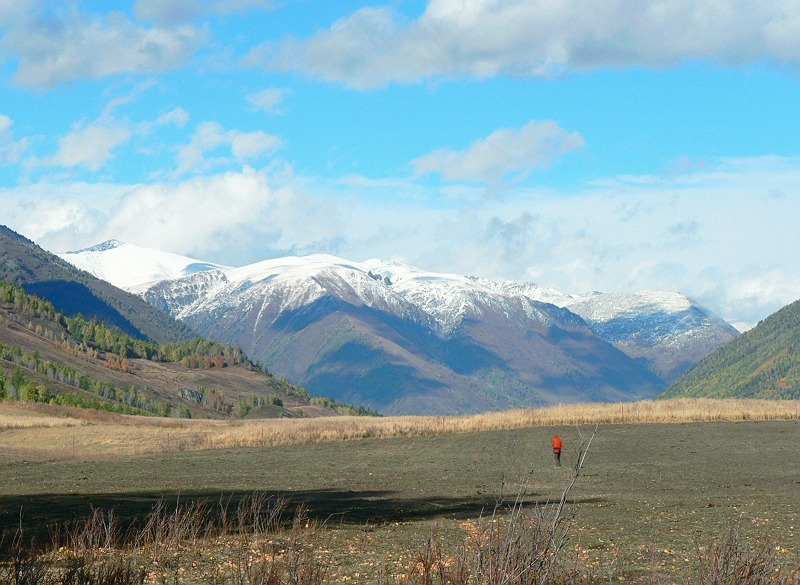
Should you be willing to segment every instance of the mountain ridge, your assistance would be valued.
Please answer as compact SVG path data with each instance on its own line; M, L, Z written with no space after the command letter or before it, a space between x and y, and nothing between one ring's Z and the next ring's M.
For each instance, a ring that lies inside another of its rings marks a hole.
M656 358L642 353L636 356L629 339L604 339L596 333L603 321L592 322L589 308L603 299L603 293L569 294L530 283L498 283L484 278L429 272L409 265L375 259L358 262L323 254L266 260L242 267L221 267L185 274L193 258L162 272L163 280L131 287L154 305L179 318L206 336L242 346L248 354L265 361L278 374L346 402L366 404L385 412L463 412L581 400L630 400L653 396L666 385L656 368ZM668 301L691 309L695 304L679 293L662 294ZM662 298L650 310L668 316L675 312ZM663 359L678 362L677 369L689 367L681 355ZM571 308L586 303L587 319ZM708 345L720 341L713 337L702 342ZM146 263L149 251L139 248ZM80 255L71 254L70 260L80 262ZM102 274L102 265L92 268Z

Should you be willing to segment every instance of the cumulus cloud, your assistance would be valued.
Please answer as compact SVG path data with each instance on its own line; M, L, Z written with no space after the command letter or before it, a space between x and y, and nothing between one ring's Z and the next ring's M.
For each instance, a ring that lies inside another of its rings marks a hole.
M281 146L281 140L276 136L261 131L245 132L238 130L226 130L216 122L203 122L197 126L190 142L179 150L177 158L179 164L175 175L181 175L191 171L198 171L208 169L221 164L228 164L232 162L242 163L260 158L272 153Z
M578 132L568 132L552 121L532 121L521 128L496 130L484 139L476 141L466 150L458 151L440 149L411 161L417 174L439 173L446 181L473 181L495 183L512 175L523 178L536 168L547 167L557 158L584 145L584 141Z
M183 63L198 48L205 38L204 31L188 25L165 27L141 27L120 13L92 16L81 13L75 8L60 9L56 7L49 12L32 15L25 19L18 17L0 40L0 54L16 59L18 65L13 80L17 85L28 88L47 89L64 82L80 79L92 79L124 73L144 73L164 71Z
M113 156L113 149L127 142L131 136L130 130L122 125L108 124L99 122L83 127L78 127L60 139L58 151L51 157L43 160L38 164L49 166L56 166L67 168L82 166L92 171L96 171L103 167Z
M208 177L197 177L175 184L159 184L135 186L123 197L111 212L107 222L102 228L102 234L133 243L185 253L203 246L218 247L223 245L224 234L235 234L240 231L262 231L257 225L264 220L264 210L272 204L272 191L266 174L249 169L242 172L230 172ZM140 218L137 222L131 218Z
M769 60L794 64L800 63L800 18L792 0L726 0L719 2L640 0L621 0L603 3L602 8L585 0L566 0L562 2L533 2L526 0L429 0L423 15L410 20L390 6L362 8L308 39L266 43L253 49L245 62L277 70L296 70L330 81L339 81L353 87L380 87L390 82L412 83L431 78L467 76L477 78L508 75L524 77L550 75L567 70L583 70L600 67L665 66L685 60L712 60L735 63Z

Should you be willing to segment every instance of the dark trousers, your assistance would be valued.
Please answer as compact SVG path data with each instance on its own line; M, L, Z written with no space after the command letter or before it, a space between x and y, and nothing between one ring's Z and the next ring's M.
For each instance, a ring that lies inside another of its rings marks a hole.
M561 462L560 459L561 455L561 451L559 450L554 450L554 458L556 462L556 466L559 467L561 466Z

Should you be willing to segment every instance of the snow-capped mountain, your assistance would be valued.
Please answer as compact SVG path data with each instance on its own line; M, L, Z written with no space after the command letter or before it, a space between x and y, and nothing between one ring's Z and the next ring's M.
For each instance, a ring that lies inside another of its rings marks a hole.
M496 290L525 296L533 300L549 302L568 309L583 318L596 334L633 358L645 360L650 368L667 382L673 381L711 351L737 336L739 332L730 325L701 307L686 295L673 291L655 290L603 293L597 291L580 295L569 294L534 284L509 282L497 283L479 279Z
M714 349L735 338L739 333L735 328L696 304L687 296L673 291L655 290L647 290L627 293L596 294L580 301L568 303L567 307L585 319L596 333L632 357L645 359L653 370L668 382L672 382Z
M708 335L695 344L692 332L725 327L677 293L640 293L638 298L600 294L574 295L528 283L499 283L482 278L428 272L411 266L377 260L354 262L328 255L272 259L237 268L217 266L198 271L190 268L209 263L116 243L63 255L68 261L142 295L145 299L187 323L202 335L241 346L253 359L264 362L272 371L317 393L391 413L472 412L481 410L584 400L626 400L655 395L666 383L655 373L662 344L672 352L667 361L681 361L672 354L704 344L705 354L715 349L718 338ZM639 340L656 356L640 351ZM637 326L657 328L644 333L637 332Z
M120 288L133 292L138 292L144 289L151 283L166 279L176 278L214 268L224 268L214 264L175 254L128 244L113 239L88 248L57 254L57 255L79 268Z

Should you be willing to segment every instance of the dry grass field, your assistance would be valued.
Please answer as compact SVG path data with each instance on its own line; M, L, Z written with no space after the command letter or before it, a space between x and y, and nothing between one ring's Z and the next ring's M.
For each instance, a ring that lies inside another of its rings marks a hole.
M92 458L96 457L139 456L175 451L277 446L373 438L420 437L544 426L566 426L604 424L684 423L688 422L800 420L799 401L687 399L606 404L577 404L453 417L400 416L396 417L325 417L300 419L222 420L196 420L132 417L85 409L52 407L48 405L8 401L0 403L0 451L25 451L30 456Z
M796 401L677 400L604 405L577 405L460 417L343 418L234 421L143 418L14 402L0 403L0 525L6 548L21 525L28 540L36 533L43 548L7 557L0 565L0 583L21 583L19 570L42 567L59 577L24 583L149 584L381 583L385 584L548 583L800 583L800 423ZM548 443L556 431L566 440L563 468L555 468ZM597 430L579 476L573 474L581 446ZM519 578L503 580L499 566L515 567ZM571 486L561 515L554 511L567 486ZM82 570L84 580L69 580Z

